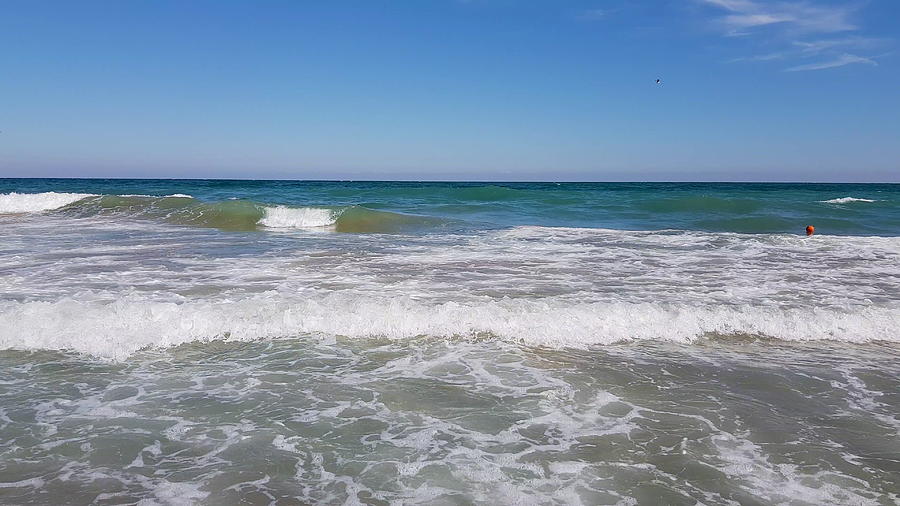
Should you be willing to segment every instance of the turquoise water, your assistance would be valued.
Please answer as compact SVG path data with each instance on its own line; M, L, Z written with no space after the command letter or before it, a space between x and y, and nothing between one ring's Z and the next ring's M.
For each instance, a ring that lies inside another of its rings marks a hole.
M0 504L49 504L898 504L900 490L900 185L643 183L454 183L0 179Z
M235 199L264 206L271 205L338 207L357 206L366 209L442 218L456 227L505 227L519 225L607 228L633 230L675 229L743 233L802 233L807 224L814 224L822 234L900 236L900 184L616 183L459 183L359 182L246 181L226 180L136 180L0 179L0 193L67 192L93 194L189 195L206 204L222 203Z

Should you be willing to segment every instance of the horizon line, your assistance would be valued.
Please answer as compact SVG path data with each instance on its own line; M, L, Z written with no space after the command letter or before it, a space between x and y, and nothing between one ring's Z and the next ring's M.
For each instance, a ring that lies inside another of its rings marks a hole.
M509 184L539 183L548 184L576 184L580 183L597 184L610 184L614 183L625 184L669 183L692 184L702 183L709 184L879 184L900 185L900 181L809 181L789 180L783 181L761 180L555 180L515 180L473 179L469 180L459 179L327 179L271 178L213 177L77 177L58 176L56 177L0 177L0 181L5 180L52 180L56 179L67 180L133 180L156 181L254 181L277 182L312 182L351 183L358 182L381 183L486 183Z

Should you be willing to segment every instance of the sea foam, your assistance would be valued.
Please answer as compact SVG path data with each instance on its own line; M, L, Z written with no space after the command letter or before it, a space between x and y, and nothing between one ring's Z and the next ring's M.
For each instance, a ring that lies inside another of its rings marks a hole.
M40 193L13 193L0 194L0 214L11 213L26 213L46 211L60 208L88 197L96 196L92 194L46 192Z
M319 208L294 208L283 206L267 207L264 210L264 217L260 219L259 224L269 228L308 228L325 227L334 225L339 214L340 213L329 209Z

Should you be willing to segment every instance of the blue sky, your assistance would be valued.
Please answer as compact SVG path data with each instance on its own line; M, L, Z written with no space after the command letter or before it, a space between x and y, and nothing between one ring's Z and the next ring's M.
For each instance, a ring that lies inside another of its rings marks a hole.
M324 179L685 180L900 181L900 2L893 0L731 0L625 1L500 0L320 1L82 1L0 0L0 177L220 177Z

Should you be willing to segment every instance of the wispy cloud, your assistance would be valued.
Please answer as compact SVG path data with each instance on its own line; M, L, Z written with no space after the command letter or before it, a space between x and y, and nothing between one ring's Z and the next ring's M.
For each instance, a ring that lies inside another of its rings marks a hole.
M846 33L861 30L854 19L860 3L826 3L801 0L766 1L762 0L695 0L717 11L710 23L725 36L764 36L769 52L755 56L736 58L730 61L758 61L818 59L819 61L799 64L784 70L791 71L807 71L834 68L856 63L877 65L873 57L866 57L850 53L886 44L887 40L858 36L847 36ZM782 47L773 52L771 41L782 41Z
M827 61L800 65L786 69L784 70L791 72L820 70L839 67L852 64L861 63L877 66L877 62L872 59L845 53Z
M573 12L574 17L581 20L592 21L608 20L621 15L632 8L631 0L619 0L617 1L609 1L601 8L591 8L579 10Z
M741 31L745 29L775 24L782 24L796 31L806 33L831 33L854 30L858 27L850 20L854 10L851 6L819 5L806 1L766 2L746 0L699 0L703 3L729 12L717 18L716 22L728 33Z
M839 48L869 49L885 45L890 41L879 38L857 37L847 37L849 38L827 39L807 41L792 41L794 47L798 48L800 52L806 55L816 55L823 52Z
M730 62L749 61L766 61L790 59L810 58L845 53L850 50L863 50L876 48L889 44L889 40L877 38L852 37L848 38L801 41L797 40L793 41L783 50L729 60Z
M611 13L606 9L591 9L580 12L578 16L580 19L589 20L598 20L606 17Z
M776 52L757 55L752 56L748 57L743 57L735 58L728 61L732 63L734 62L749 61L758 61L760 62L765 61L782 60L789 57L790 53L781 51L783 52Z
M763 13L759 14L743 14L729 15L722 18L724 24L734 29L741 29L778 23L794 21L791 17L782 15Z

